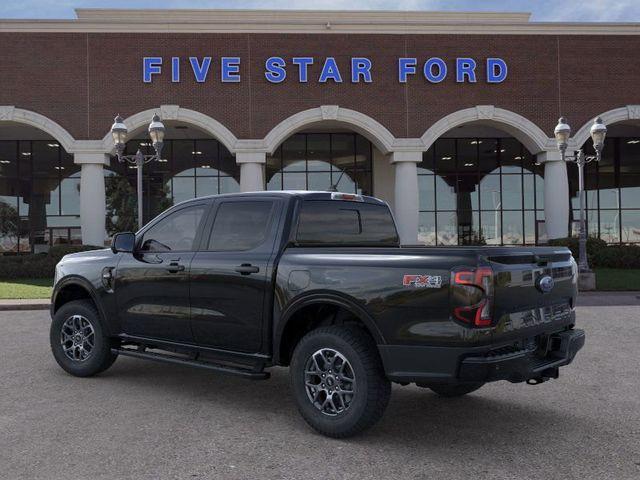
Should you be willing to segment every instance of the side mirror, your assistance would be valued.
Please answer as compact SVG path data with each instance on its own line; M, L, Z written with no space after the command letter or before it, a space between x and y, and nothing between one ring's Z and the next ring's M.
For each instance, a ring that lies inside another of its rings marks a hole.
M112 246L111 248L114 253L122 252L127 253L131 253L134 251L136 239L135 238L135 234L131 232L122 232L117 234L113 237Z

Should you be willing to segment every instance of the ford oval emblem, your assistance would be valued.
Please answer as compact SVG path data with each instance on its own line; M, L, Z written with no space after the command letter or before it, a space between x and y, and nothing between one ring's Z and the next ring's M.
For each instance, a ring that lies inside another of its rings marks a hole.
M537 289L544 294L551 292L554 287L555 282L551 276L547 275L543 275L538 278L536 284Z

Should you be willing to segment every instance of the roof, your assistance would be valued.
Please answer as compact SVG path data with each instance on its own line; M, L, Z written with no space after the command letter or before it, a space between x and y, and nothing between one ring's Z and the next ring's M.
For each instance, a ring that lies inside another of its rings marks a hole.
M597 34L616 35L640 34L640 23L610 23L530 22L530 13L507 12L446 12L412 11L262 10L188 9L176 10L162 9L76 9L77 19L50 19L42 20L20 19L0 19L0 32L111 32L142 33L301 33L330 34L342 33L387 34L545 34L562 35L566 34L589 35Z
M338 195L353 195L352 193L342 192L314 191L296 190L279 190L275 191L264 191L235 193L231 193L203 196L189 199L179 203L178 205L186 204L204 200L223 198L261 197L276 197L285 198L300 197L309 200L331 200L334 193ZM385 202L375 197L360 195L365 203L384 204Z

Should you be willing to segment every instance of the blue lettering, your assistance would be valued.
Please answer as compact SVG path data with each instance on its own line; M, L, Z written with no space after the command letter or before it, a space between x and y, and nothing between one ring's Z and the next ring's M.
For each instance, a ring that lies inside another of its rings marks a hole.
M398 66L399 82L402 83L407 83L407 75L416 73L416 68L417 58L399 58L398 62Z
M342 80L340 72L334 57L327 57L324 64L320 75L319 82L324 83L331 79L338 83L342 83Z
M195 78L198 83L204 83L209 72L211 61L211 57L204 57L201 65L196 57L190 57L189 59Z
M447 73L447 68L446 64L442 59L437 57L432 58L428 59L424 66L424 75L427 80L432 83L439 83L443 81L446 77ZM438 74L434 74L434 67L437 67Z
M465 75L470 83L476 83L476 73L475 75L476 62L471 58L456 58L456 82L461 83L465 83Z
M487 83L500 83L504 81L507 77L508 69L506 62L500 58L487 58Z
M372 64L370 59L362 57L355 57L351 59L351 83L359 83L361 76L367 84L372 82L371 70Z
M280 83L285 80L286 76L285 63L284 59L280 57L271 57L266 60L265 65L266 71L265 76L268 81L272 83Z
M180 82L180 61L179 57L172 57L172 73L171 82L176 83Z
M225 82L237 83L241 80L239 72L240 61L240 57L221 57L221 81L227 83Z
M314 63L313 57L295 57L291 60L293 64L298 66L299 70L299 82L304 83L308 82L308 66Z
M159 74L161 73L162 57L143 57L143 83L152 83L152 75Z

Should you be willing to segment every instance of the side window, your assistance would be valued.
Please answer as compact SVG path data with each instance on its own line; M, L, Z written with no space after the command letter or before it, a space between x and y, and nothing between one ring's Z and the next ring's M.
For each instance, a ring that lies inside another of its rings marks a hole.
M269 224L272 217L273 201L238 201L236 202L224 202L220 204L215 217L207 250L212 251L240 251L253 249L261 245L267 238Z
M144 233L141 245L141 251L150 252L189 251L194 250L194 243L197 231L206 208L203 204L197 206L189 207L176 211L163 219Z

